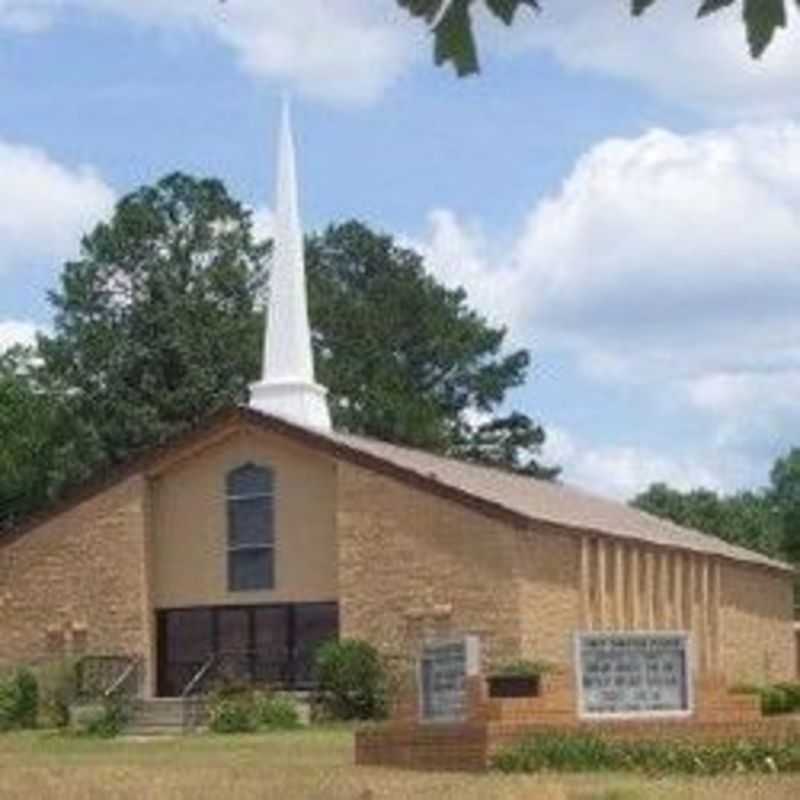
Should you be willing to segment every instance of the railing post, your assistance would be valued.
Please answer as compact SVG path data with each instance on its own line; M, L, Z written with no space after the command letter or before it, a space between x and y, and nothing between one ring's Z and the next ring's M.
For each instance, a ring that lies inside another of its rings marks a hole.
M296 667L295 659L296 657L295 649L296 645L296 617L294 604L287 605L287 684L288 688L295 689Z

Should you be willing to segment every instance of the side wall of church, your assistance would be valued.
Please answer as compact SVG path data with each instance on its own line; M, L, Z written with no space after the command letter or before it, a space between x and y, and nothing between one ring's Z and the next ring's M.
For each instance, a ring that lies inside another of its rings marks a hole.
M485 664L521 656L520 584L516 574L516 541L519 532L504 522L495 520L462 505L343 461L338 472L337 526L339 554L339 583L342 636L367 639L388 656L397 658L399 668L410 667L410 659L425 633L472 632L482 635Z
M580 622L580 578L579 565L580 545L578 537L545 523L538 523L529 530L519 532L515 562L521 584L522 653L526 659L541 660L560 666L572 665L574 655L574 633Z
M72 654L136 654L148 658L150 646L146 532L148 515L146 483L144 477L134 476L0 545L0 663L30 662Z
M760 568L728 563L722 569L722 656L726 675L730 682L751 682L796 680L796 645L793 626L793 582L791 576Z

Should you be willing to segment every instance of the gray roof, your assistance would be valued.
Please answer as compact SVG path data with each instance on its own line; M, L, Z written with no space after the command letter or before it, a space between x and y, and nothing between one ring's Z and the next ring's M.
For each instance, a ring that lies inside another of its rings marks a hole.
M498 469L469 463L354 435L333 433L326 436L341 445L390 463L395 466L496 505L534 521L540 520L575 529L588 530L618 538L719 556L735 560L795 572L792 566L695 530L680 526L622 503L600 497L563 483L537 480Z

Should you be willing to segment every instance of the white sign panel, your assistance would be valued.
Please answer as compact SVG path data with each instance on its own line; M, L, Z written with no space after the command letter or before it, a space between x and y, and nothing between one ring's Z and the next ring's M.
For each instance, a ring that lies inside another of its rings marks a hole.
M467 713L465 677L479 674L479 642L475 635L428 642L424 644L419 666L420 707L422 721L457 721L463 719Z
M579 633L575 642L581 716L642 716L677 715L690 713L692 701L691 670L688 634L683 632L665 632L605 633Z

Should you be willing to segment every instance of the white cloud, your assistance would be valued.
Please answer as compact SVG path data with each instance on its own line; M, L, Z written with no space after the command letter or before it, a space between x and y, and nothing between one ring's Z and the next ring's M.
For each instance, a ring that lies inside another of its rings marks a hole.
M42 261L48 264L66 257L76 251L80 235L112 210L115 194L93 170L87 167L72 169L57 163L41 150L0 140L0 173L3 177L0 187L0 274L19 268L28 268Z
M274 233L274 215L272 211L269 207L264 206L252 210L253 233L257 241L271 239Z
M37 33L47 28L52 23L52 0L0 0L0 28L23 33Z
M514 338L537 343L538 348L570 352L587 380L630 385L648 397L654 411L704 422L708 448L724 448L728 457L760 459L762 465L800 438L800 200L800 126L784 123L714 130L683 136L657 129L637 138L603 141L581 157L558 192L540 201L531 211L510 248L492 247L487 236L444 210L431 215L425 249L434 272L451 284L465 284L472 301L494 316L514 321ZM592 462L611 466L619 474L645 468L651 457L639 464L637 451L616 451ZM505 259L494 260L491 254L506 251Z
M168 0L70 0L0 0L0 24L10 25L26 16L37 23L30 28L39 28L63 14L81 10L93 13L111 13L157 29L199 31L209 34L234 50L242 67L251 74L272 79L308 95L346 103L364 103L374 99L403 72L426 45L418 41L421 31L391 2L368 0L304 0L297 2L281 0Z
M654 482L665 482L677 489L684 491L699 487L719 489L726 483L726 469L719 464L710 465L707 453L680 457L671 457L640 446L593 446L587 442L578 440L561 427L549 427L547 433L547 440L543 450L544 461L562 466L562 478L567 482L607 496L627 501Z
M427 219L427 229L422 237L400 237L400 243L419 251L442 282L453 287L463 286L468 290L471 303L477 306L493 324L509 326L513 337L524 322L525 312L524 304L518 302L517 290L520 273L512 268L499 255L502 245L488 237L477 222L463 222L451 210L440 208L429 212Z
M0 320L0 353L2 353L11 347L17 345L31 346L35 344L37 332L42 329L34 323L29 321L21 320L8 319L6 320Z
M738 10L731 9L698 21L694 14L696 5L661 0L641 18L632 19L627 3L550 0L541 15L522 14L511 31L500 25L479 25L479 40L488 70L493 52L543 51L553 55L567 69L611 76L637 84L667 98L709 113L750 117L800 112L800 96L795 90L795 77L800 67L800 50L793 45L800 18L789 2L790 31L780 33L760 61L750 59ZM344 103L364 103L375 99L417 60L429 60L432 43L424 25L390 0L225 0L0 0L0 26L28 32L40 31L63 15L77 11L118 15L164 31L193 30L208 33L234 51L242 67L251 74L271 79L311 96Z
M796 38L800 20L793 3L787 3L790 18L788 32L779 32L767 52L757 61L750 59L747 49L739 5L701 20L694 19L699 2L685 3L660 0L642 17L633 19L629 13L629 3L589 2L585 0L552 0L544 4L543 14L516 26L513 46L547 50L570 70L600 73L634 82L671 100L690 105L703 111L739 116L778 115L800 111L800 99L795 86L800 59Z

